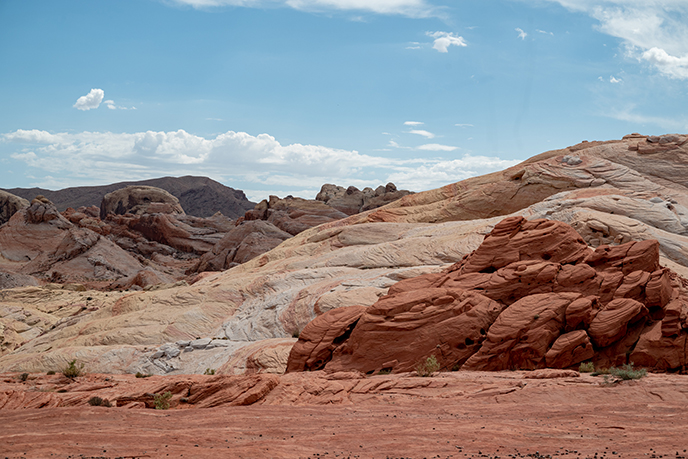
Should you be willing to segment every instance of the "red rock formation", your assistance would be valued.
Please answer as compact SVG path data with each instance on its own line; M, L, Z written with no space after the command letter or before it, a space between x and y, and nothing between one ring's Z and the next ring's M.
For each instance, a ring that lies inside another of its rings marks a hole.
M357 370L368 373L390 370L397 372L409 371L429 357L435 356L443 369L500 370L511 369L568 368L590 359L604 366L626 364L629 354L651 367L662 369L679 369L685 366L686 296L668 269L659 267L659 242L651 240L590 249L571 227L561 222L510 217L497 224L479 248L441 274L430 274L402 281L391 287L387 295L370 307L329 311L306 326L289 359L288 372L324 368L329 371Z

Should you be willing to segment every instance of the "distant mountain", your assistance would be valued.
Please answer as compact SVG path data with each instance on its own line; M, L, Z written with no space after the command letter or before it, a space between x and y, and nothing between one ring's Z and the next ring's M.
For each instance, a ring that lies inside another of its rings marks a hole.
M21 188L5 189L5 191L26 199L30 201L38 195L42 195L51 200L61 212L70 207L75 208L94 205L100 207L103 196L108 193L127 186L136 185L152 186L162 188L178 198L183 208L187 214L200 217L208 217L219 211L224 215L231 218L237 218L244 215L246 211L254 208L255 204L247 199L243 191L228 187L206 177L186 176L182 177L168 177L132 182L122 182L109 185L85 187L73 187L55 191L38 188Z

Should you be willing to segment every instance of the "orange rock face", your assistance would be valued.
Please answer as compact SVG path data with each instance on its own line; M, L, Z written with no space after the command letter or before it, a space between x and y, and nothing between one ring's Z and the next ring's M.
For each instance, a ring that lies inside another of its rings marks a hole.
M672 272L659 266L659 244L652 240L633 242L617 246L601 246L593 251L571 227L561 222L510 217L497 224L478 249L444 272L405 280L391 287L387 295L368 308L354 307L327 312L309 324L292 350L287 371L326 369L330 371L358 370L365 373L410 371L431 356L436 358L442 369L495 370L575 367L583 361L592 360L600 366L619 365L638 359L644 366L660 369L684 369L686 361L686 294Z

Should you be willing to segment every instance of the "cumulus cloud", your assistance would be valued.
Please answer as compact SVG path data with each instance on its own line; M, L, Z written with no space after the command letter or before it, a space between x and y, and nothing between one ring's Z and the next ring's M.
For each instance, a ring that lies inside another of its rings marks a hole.
M31 185L58 188L69 186L102 184L170 175L205 175L240 189L253 190L252 199L264 191L261 199L277 190L308 189L315 195L323 183L337 183L362 187L394 181L399 187L419 191L435 188L475 175L502 169L518 162L491 158L476 159L467 155L458 160L385 157L316 145L290 144L285 146L268 134L253 135L243 132L229 131L208 139L182 130L167 132L112 133L108 132L52 133L40 130L18 130L0 135L0 140L10 151L9 158L35 169L30 173L41 178ZM454 151L455 147L428 143L418 149L432 151ZM391 141L391 145L410 150Z
M410 130L409 133L423 136L424 137L431 139L435 137L435 134L432 133L425 130Z
M425 144L418 147L417 148L418 150L435 151L453 151L459 148L459 147L452 146L433 143L434 144Z
M688 3L684 0L548 0L559 4L573 11L584 12L600 22L598 27L601 32L620 39L625 47L628 56L651 65L667 77L678 79L688 79Z
M462 47L466 47L467 45L464 40L462 36L457 36L450 32L436 31L438 32L426 32L426 35L434 39L433 48L442 53L448 53L448 49L451 45Z
M665 50L654 47L642 53L641 58L654 65L664 74L673 78L682 79L688 79L688 54L681 57L671 56Z
M479 156L472 156L467 154L460 159L431 161L399 168L388 176L388 179L398 185L402 184L412 190L424 190L436 188L474 176L481 175L510 167L519 163L519 160L503 160L499 158Z
M520 28L517 28L514 30L518 32L518 38L520 38L524 41L528 34Z
M318 12L335 10L346 11L365 11L380 14L388 14L403 15L411 17L429 17L437 14L436 8L432 7L426 0L173 0L176 4L189 5L195 8L205 8L227 6L262 8L270 6L277 7L288 7L303 11L309 11Z
M73 107L79 110L85 111L98 108L103 100L104 96L104 91L101 89L92 89L87 95L79 97Z
M615 78L614 76L610 76L609 81L611 83L616 84L622 82L622 80L620 79Z

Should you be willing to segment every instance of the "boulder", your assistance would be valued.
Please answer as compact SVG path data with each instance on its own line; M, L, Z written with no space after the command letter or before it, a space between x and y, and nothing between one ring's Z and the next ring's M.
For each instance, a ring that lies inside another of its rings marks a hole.
M292 237L292 235L263 220L251 220L242 222L231 230L208 252L202 255L197 266L194 271L198 272L207 271L221 271L250 260L270 250L278 245L283 241Z
M17 211L23 208L29 207L29 201L2 190L0 190L0 225L2 225L8 221Z
M180 204L178 199L163 189L150 186L127 186L127 187L108 193L103 198L100 209L100 217L104 220L108 214L123 215L129 213L135 215L159 213L168 214L185 214Z

